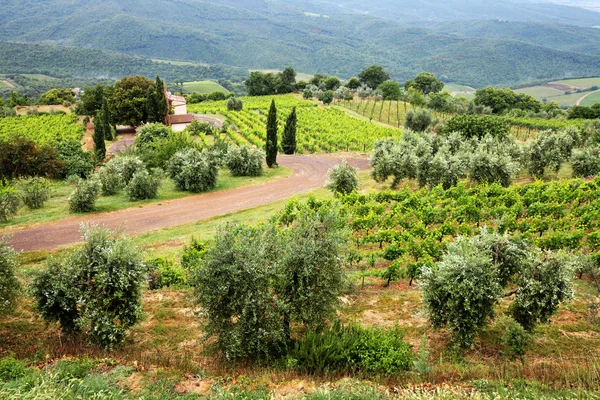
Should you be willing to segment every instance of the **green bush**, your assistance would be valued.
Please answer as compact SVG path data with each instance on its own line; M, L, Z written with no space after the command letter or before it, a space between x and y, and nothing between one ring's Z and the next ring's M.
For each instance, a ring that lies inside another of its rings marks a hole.
M106 165L113 169L117 171L124 185L127 185L133 177L135 173L144 168L144 165L142 161L138 156L132 155L122 155L117 157L110 160Z
M16 214L20 206L21 202L18 192L13 186L7 185L0 183L0 222L4 222L8 221L8 219Z
M184 131L185 132L175 132L171 134L166 138L156 140L143 148L138 150L138 154L147 168L158 168L165 169L170 159L179 151L188 148L194 148L198 150L202 150L203 146L201 142L193 140L188 133Z
M55 147L59 158L63 165L61 176L66 177L72 175L76 175L80 177L85 178L91 175L95 167L95 157L94 152L87 152L82 150L81 143L77 140L71 140L58 142Z
M135 173L127 186L125 190L130 201L137 201L156 198L161 182L163 174L162 170L155 169L150 173L143 168Z
M456 115L446 122L444 130L445 135L457 132L461 133L465 138L482 138L487 135L490 135L496 138L503 138L507 137L510 131L510 127L508 123L497 117L484 115Z
M353 192L357 190L359 186L359 182L357 174L357 169L348 164L344 159L342 162L328 171L328 179L327 188L337 194L345 195Z
M69 204L69 208L71 212L79 213L92 212L95 208L95 204L101 190L101 182L95 177L86 180L80 178L76 185L74 190L68 198Z
M28 371L28 369L23 362L15 359L11 357L7 358L0 359L0 381L6 382L20 378L26 375Z
M0 316L5 315L12 311L16 307L18 295L19 295L21 286L18 279L15 275L16 271L19 266L17 259L17 254L12 248L7 245L7 239L3 237L0 241Z
M506 319L508 320L500 324L504 331L501 340L503 348L503 353L513 360L517 358L522 360L531 341L531 336L523 327L523 326L511 319Z
M413 358L411 346L403 341L400 332L396 329L385 330L381 329L364 328L353 325L346 327L337 322L331 327L326 329L322 332L310 332L302 339L296 342L289 357L296 360L297 367L304 372L313 373L329 373L333 372L350 373L359 371L384 375L394 375L410 369Z
M231 172L233 176L259 176L263 174L263 161L265 158L265 154L263 150L253 149L247 146L230 146L225 157L225 163Z
M416 132L422 132L426 131L433 121L432 115L430 111L426 109L420 109L416 110L409 110L406 115L405 124L406 128Z
M160 123L153 123L142 126L139 131L136 137L135 142L137 148L142 149L147 146L153 142L163 139L168 138L172 132L171 128L168 127Z
M50 197L50 184L47 179L41 178L31 178L19 181L18 188L20 193L20 197L24 204L30 209L38 209L42 208L44 204Z
M66 359L60 360L51 367L58 381L70 381L74 379L80 380L91 374L95 365L94 361L85 358L72 360Z
M123 182L119 171L116 164L109 161L106 165L99 170L98 175L102 187L101 191L103 196L111 196L117 194L123 187Z
M217 129L214 125L208 122L203 122L198 120L194 120L187 126L187 130L191 136L213 135Z
M146 269L142 261L140 252L127 237L117 237L114 232L94 227L83 227L84 245L60 259L51 259L43 270L34 277L32 285L32 293L38 310L47 322L59 322L63 331L68 334L83 333L89 341L105 348L111 348L122 343L129 328L136 324L142 318L141 297L141 289Z
M212 153L206 150L201 152L193 148L187 148L176 153L169 162L167 168L167 172L169 176L173 181L178 189L195 193L204 192L215 188L217 183L219 168L217 159Z
M156 290L167 287L181 286L187 284L187 271L181 266L176 265L170 260L162 258L158 258L153 260L152 260L147 263L149 272L148 281L150 290Z
M240 99L236 99L238 98L231 97L227 102L226 106L228 111L242 111L243 109L243 101Z
M594 176L600 174L600 147L593 147L591 148L586 148L581 152L575 155L572 159L573 177L589 177Z
M183 268L189 271L194 269L201 263L205 256L207 252L207 247L204 243L192 238L191 242L189 246L184 246L184 250L181 259L181 264Z

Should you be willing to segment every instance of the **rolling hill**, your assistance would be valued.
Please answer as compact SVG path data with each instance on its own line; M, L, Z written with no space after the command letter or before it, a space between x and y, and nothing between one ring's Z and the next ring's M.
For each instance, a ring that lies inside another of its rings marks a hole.
M392 21L374 17L348 8L354 2L325 2L294 0L290 2L258 0L243 1L223 0L156 0L151 3L140 0L104 1L100 3L89 0L74 2L67 0L34 1L30 0L6 0L0 11L0 41L37 42L108 50L115 57L118 52L150 58L173 59L201 63L205 75L210 75L206 69L218 68L222 74L224 67L206 67L213 64L228 65L246 69L280 69L288 64L308 73L325 72L347 78L373 63L383 64L397 80L404 81L423 71L434 72L443 79L479 87L487 85L513 85L527 82L600 75L600 55L593 52L593 36L580 42L589 44L587 51L576 47L552 48L546 43L525 42L511 37L470 37L467 32L447 33L439 30L401 25ZM46 68L51 67L59 71L78 68L63 65L59 59L54 67L51 60L38 59L17 52L15 61L3 59L0 66ZM566 7L565 15L580 15L579 23L594 19L595 14L585 10ZM142 69L163 70L138 57L132 59L133 65L143 63ZM392 2L380 0L369 4L391 7ZM171 76L183 73L178 67L166 72ZM91 72L96 73L108 67L92 65ZM551 12L540 13L539 18L553 18ZM562 10L561 6L545 5L548 10ZM417 2L413 8L425 7L426 2ZM194 81L215 76L193 76ZM79 73L89 73L80 67Z

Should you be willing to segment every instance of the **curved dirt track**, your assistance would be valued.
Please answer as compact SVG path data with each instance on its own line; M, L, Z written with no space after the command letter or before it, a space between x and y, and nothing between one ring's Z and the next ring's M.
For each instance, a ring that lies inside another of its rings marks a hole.
M122 228L126 233L133 235L155 230L194 222L275 202L323 186L326 182L328 169L340 162L339 158L323 156L278 156L279 164L293 170L294 174L290 177L262 184L191 196L186 198L96 215L71 217L58 221L12 232L11 245L18 251L52 250L59 247L81 242L80 225L84 223L97 224L110 229ZM365 159L354 159L350 158L346 160L352 165L363 170L369 168L369 161Z

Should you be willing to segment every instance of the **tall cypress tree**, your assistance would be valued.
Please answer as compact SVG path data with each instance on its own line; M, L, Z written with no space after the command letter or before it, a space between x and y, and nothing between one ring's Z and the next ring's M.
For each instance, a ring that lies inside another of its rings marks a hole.
M146 91L146 107L145 111L146 117L144 122L152 123L157 122L157 102L156 98L157 96L155 91L155 87L148 87Z
M168 114L169 114L169 110L164 87L164 83L157 74L156 79L155 88L155 92L156 122L162 123L166 123L166 119Z
M277 111L274 99L272 101L268 116L267 123L266 146L266 162L268 167L272 168L277 165L276 159L278 150L277 137L278 128L277 121Z
M94 133L92 137L94 144L94 151L97 159L100 163L105 159L106 155L105 136L102 120L103 120L102 111L99 111L94 118Z
M102 103L102 127L104 136L106 140L111 140L115 139L112 133L111 119L110 112L107 99L105 97Z
M283 134L282 140L282 144L283 150L285 155L293 155L296 151L296 130L297 120L296 107L294 107L290 115L288 116Z

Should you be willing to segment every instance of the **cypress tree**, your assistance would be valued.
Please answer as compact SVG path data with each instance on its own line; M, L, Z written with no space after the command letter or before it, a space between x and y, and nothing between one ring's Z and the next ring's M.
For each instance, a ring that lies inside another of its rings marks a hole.
M93 136L94 146L94 151L97 159L100 163L105 159L106 155L105 137L104 128L102 122L103 119L102 112L99 112L94 119L94 132Z
M296 107L294 107L291 113L287 118L285 127L282 139L282 144L283 150L285 155L293 155L296 151L296 130L297 120Z
M102 104L102 127L105 140L111 140L115 139L113 136L112 131L111 120L109 108L107 99L104 97Z
M152 123L156 122L157 116L157 105L155 87L148 87L146 91L146 107L145 111L146 117L144 122Z
M154 122L165 123L167 116L169 113L169 109L167 101L165 94L164 83L157 74L156 78L155 89L155 93L156 121Z
M272 101L268 116L267 124L266 147L266 162L269 168L272 168L277 165L276 159L278 150L277 137L278 126L277 123L277 111L274 99Z

